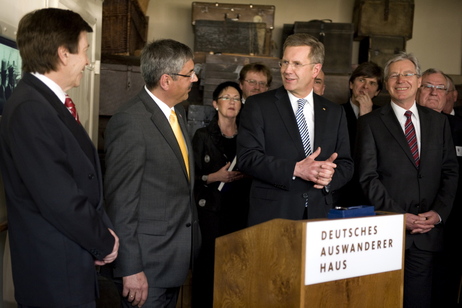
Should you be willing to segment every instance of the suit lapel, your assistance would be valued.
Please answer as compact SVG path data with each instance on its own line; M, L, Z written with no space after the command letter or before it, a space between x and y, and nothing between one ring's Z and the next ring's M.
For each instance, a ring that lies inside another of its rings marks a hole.
M305 157L303 145L298 127L293 109L290 102L287 92L284 87L280 87L275 93L276 99L274 103L282 119L286 129L301 157Z
M390 103L382 107L381 112L381 118L384 124L394 138L397 142L402 150L408 158L413 165L415 166L414 160L408 144L403 131L390 104Z
M428 148L431 143L433 143L432 137L433 135L432 129L433 125L433 117L431 117L428 109L424 108L417 104L418 112L419 112L420 128L421 131L420 136L421 149L419 152L420 157L421 165L425 166L426 160L427 159L426 154L430 152L425 150Z
M186 168L182 154L176 138L171 127L169 122L162 111L159 107L148 94L145 89L142 89L139 95L146 108L151 114L151 120L158 130L163 136L170 147L174 153L181 165L185 176L187 179L187 173ZM188 148L188 153L192 152L192 148L189 143L183 122L183 115L179 116L177 107L175 107L175 112L177 112L177 116ZM188 154L191 163L191 154Z
M95 165L99 165L96 161L97 154L96 153L96 149L88 135L83 126L76 122L75 120L64 105L54 93L44 84L37 78L32 75L28 73L23 76L22 80L27 83L36 89L50 104L57 112L58 116L67 127L75 138L88 158Z
M320 142L317 140L324 140L325 136L324 135L326 131L325 127L328 122L327 120L328 112L328 106L324 102L319 99L317 95L313 94L314 108L314 120L315 134L313 150L314 152L319 146Z

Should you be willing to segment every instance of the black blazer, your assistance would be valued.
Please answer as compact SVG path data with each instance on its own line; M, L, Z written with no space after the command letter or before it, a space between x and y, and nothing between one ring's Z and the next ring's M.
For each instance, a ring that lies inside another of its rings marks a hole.
M312 182L308 182L298 178L292 178L296 162L301 161L305 157L303 147L295 117L287 92L283 87L274 90L249 97L242 113L238 137L238 167L244 172L254 177L251 189L249 219L249 224L252 225L276 218L297 219L302 219L305 206L305 199L308 198L308 218L325 218L332 205L332 198L331 193L324 190L315 189ZM336 161L337 168L330 186L330 190L338 189L348 182L353 173L353 164L350 154L349 142L344 111L343 107L313 93L314 99L315 127L314 149L321 146L321 153L316 160L325 160L336 151L339 155Z
M77 123L67 109L51 90L37 78L30 74L25 74L5 106L0 128L1 158L0 162L6 194L13 277L17 302L29 306L64 307L87 303L95 300L98 290L94 260L103 258L113 250L114 239L108 230L111 225L103 207L101 170L96 150L83 127Z
M389 103L381 108L359 118L358 123L358 151L356 156L361 187L372 205L378 210L401 213L409 213L416 214L433 210L439 214L444 224L447 219L452 206L457 187L458 167L449 124L446 116L424 107L417 105L420 120L421 136L420 167L416 167L402 129ZM420 250L437 251L442 248L442 223L426 234L407 234L406 246L408 249L413 242Z
M351 180L344 186L339 190L333 192L334 205L339 206L347 207L349 206L366 205L367 201L360 187L357 172L355 172ZM341 105L344 109L347 122L348 131L350 143L350 148L352 157L354 157L355 148L356 146L357 124L358 120L353 109L351 105L350 100L347 102ZM373 105L373 110L374 110L380 107L376 105Z

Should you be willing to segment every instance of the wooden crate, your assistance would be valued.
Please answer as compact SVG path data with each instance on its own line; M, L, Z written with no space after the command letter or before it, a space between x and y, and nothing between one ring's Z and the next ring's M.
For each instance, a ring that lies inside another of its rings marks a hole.
M405 37L401 36L372 36L364 38L360 42L358 57L358 63L370 61L374 62L383 68L384 68L388 60L400 53L400 52L405 51L406 41Z
M102 53L122 55L138 55L140 50L143 48L147 41L148 19L144 14L137 0L104 0L103 5L102 34Z
M408 40L412 38L414 13L414 0L356 0L354 5L353 18L353 22L355 25L355 37L358 41L365 37L373 35L386 36L400 36L404 37Z
M192 2L192 23L196 35L201 34L206 35L201 38L210 40L205 43L212 44L221 40L221 45L228 48L224 49L220 46L219 50L211 50L209 46L203 46L201 41L195 42L195 51L217 52L230 53L235 53L237 52L231 49L233 44L247 44L251 46L245 50L238 50L237 53L248 54L263 56L267 56L271 54L272 39L272 31L274 28L274 22L275 6L271 5L238 4L232 3L204 2ZM206 23L198 21L215 21L217 26L211 29L209 34L203 29L196 29L206 26L212 26L214 23ZM217 28L219 28L227 30L217 34ZM225 26L235 28L234 32L225 28ZM245 33L246 29L250 29L251 35ZM247 25L232 24L235 23L247 23ZM239 32L240 39L236 39L238 36L235 31ZM257 41L257 49L254 44L255 40ZM257 24L253 26L249 24Z

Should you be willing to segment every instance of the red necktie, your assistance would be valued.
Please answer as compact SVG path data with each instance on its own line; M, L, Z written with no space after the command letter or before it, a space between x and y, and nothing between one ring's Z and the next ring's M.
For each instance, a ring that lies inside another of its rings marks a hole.
M411 150L412 155L414 159L414 161L417 167L419 167L420 163L419 153L418 148L416 136L414 126L411 119L412 114L413 113L409 110L405 112L406 119L405 126L405 136Z
M66 94L65 103L65 105L77 122L80 123L79 119L75 105L70 97Z

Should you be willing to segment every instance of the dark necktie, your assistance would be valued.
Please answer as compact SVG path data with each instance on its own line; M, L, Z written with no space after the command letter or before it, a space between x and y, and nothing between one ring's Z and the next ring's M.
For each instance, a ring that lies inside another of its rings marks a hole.
M79 118L75 105L70 97L66 94L65 101L65 105L77 122L80 123Z
M416 166L419 167L420 163L419 153L418 148L416 135L414 126L411 119L413 113L409 110L405 112L406 119L405 126L405 136L409 146Z
M305 155L305 156L309 156L311 153L311 148L309 132L307 126L303 111L303 109L307 101L304 99L300 99L296 102L298 103L298 108L296 112L296 119L300 134L304 149Z

